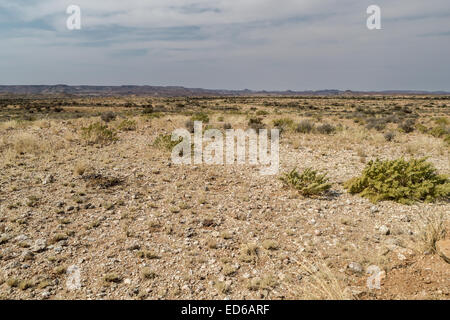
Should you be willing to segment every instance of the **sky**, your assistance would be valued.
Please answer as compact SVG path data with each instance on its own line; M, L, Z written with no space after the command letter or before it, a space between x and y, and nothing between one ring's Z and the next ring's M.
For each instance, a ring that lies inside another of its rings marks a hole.
M271 90L311 90L330 89L353 90L450 90L450 0L187 0L0 0L0 85L57 84L80 85L144 85L183 86L193 88ZM81 8L81 30L70 30L66 27L67 7L74 4ZM366 11L369 5L378 5L381 9L381 30L368 30L366 21L369 16Z

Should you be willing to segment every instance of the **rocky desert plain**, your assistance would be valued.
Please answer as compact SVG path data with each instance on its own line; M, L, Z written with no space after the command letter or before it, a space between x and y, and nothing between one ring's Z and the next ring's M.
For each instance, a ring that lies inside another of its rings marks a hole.
M351 194L345 186L347 181L360 175L371 160L426 159L440 175L450 175L450 96L424 95L253 96L180 98L146 96L86 97L55 95L17 95L1 94L0 99L0 299L363 299L450 299L450 215L449 194L432 201L399 202L390 200L375 202L358 194ZM204 127L220 129L280 128L279 174L263 176L258 165L177 165L172 162L170 134L177 128L191 129L193 120L202 120ZM284 183L280 177L294 169L300 172L308 168L327 174L330 187L321 194L306 195ZM367 285L379 280L379 287Z

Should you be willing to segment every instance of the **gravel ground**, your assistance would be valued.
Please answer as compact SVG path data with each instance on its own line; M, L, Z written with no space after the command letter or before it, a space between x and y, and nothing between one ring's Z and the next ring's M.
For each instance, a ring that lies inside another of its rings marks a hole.
M169 152L151 145L158 135L183 125L189 117L173 115L157 119L146 120L136 116L137 131L120 132L118 142L101 147L84 143L79 135L79 128L93 119L40 121L38 125L5 129L0 132L4 156L0 176L0 296L5 299L317 299L335 298L366 299L448 299L450 295L450 265L434 253L421 251L419 238L425 216L442 214L447 224L450 208L448 202L420 203L408 206L388 201L376 204L344 190L343 182L359 174L368 160L377 158L388 159L406 156L411 152L417 157L426 155L441 173L450 173L449 153L440 140L419 133L399 134L395 142L385 142L378 133L363 139L350 130L330 136L326 135L287 133L282 136L280 150L280 174L294 168L303 169L309 167L327 171L333 186L330 193L317 198L305 198L283 185L277 176L261 176L257 165L204 165L178 166L171 163ZM15 137L30 138L33 151L20 154L7 149ZM381 288L370 290L366 284L371 266L377 266L381 272ZM229 120L238 126L246 121L230 115ZM417 141L425 143L410 151Z

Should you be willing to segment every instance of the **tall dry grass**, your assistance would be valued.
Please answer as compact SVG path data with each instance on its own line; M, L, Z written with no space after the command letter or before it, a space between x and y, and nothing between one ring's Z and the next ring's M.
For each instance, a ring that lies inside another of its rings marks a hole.
M420 215L420 219L416 224L417 233L419 237L419 243L418 248L421 252L425 252L436 253L436 242L444 238L446 234L446 223L449 218L448 213L447 215L443 212L429 212Z

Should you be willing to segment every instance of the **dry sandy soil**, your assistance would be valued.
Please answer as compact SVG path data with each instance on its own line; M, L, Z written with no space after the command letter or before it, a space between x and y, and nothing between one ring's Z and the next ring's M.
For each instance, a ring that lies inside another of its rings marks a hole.
M444 140L416 128L434 126L436 118L449 120L450 99L430 97L303 98L293 99L248 97L205 99L105 98L53 99L36 100L41 106L58 101L60 110L25 108L35 100L5 101L0 113L0 295L2 299L450 299L450 264L424 245L421 236L437 223L441 223L449 230L450 204L446 201L405 205L389 201L374 203L357 195L351 195L342 187L345 181L360 174L370 159L427 158L441 174L450 174L449 147ZM301 133L287 127L282 133L280 143L280 175L261 177L258 166L242 165L204 165L180 166L172 164L169 151L153 142L159 137L185 125L193 113L201 111L209 115L209 126L220 129L227 122L234 128L246 129L250 118L260 118L267 127L273 126L273 120L289 118L297 125L302 119L335 125L333 134ZM327 172L332 184L331 192L319 197L303 197L297 191L284 186L279 176L295 167L302 170L308 167ZM105 125L117 132L117 141L94 145L83 139L82 128L101 120L99 115L114 111L117 117ZM395 115L401 118L377 129L367 129L368 118ZM366 284L371 265L381 269L381 289L369 289ZM415 131L406 133L399 129L401 122L410 117L416 118ZM73 288L68 285L74 266L80 270L80 287ZM385 139L386 132L396 133L391 142ZM131 120L129 129L121 125L124 119ZM152 103L152 110L142 108Z

